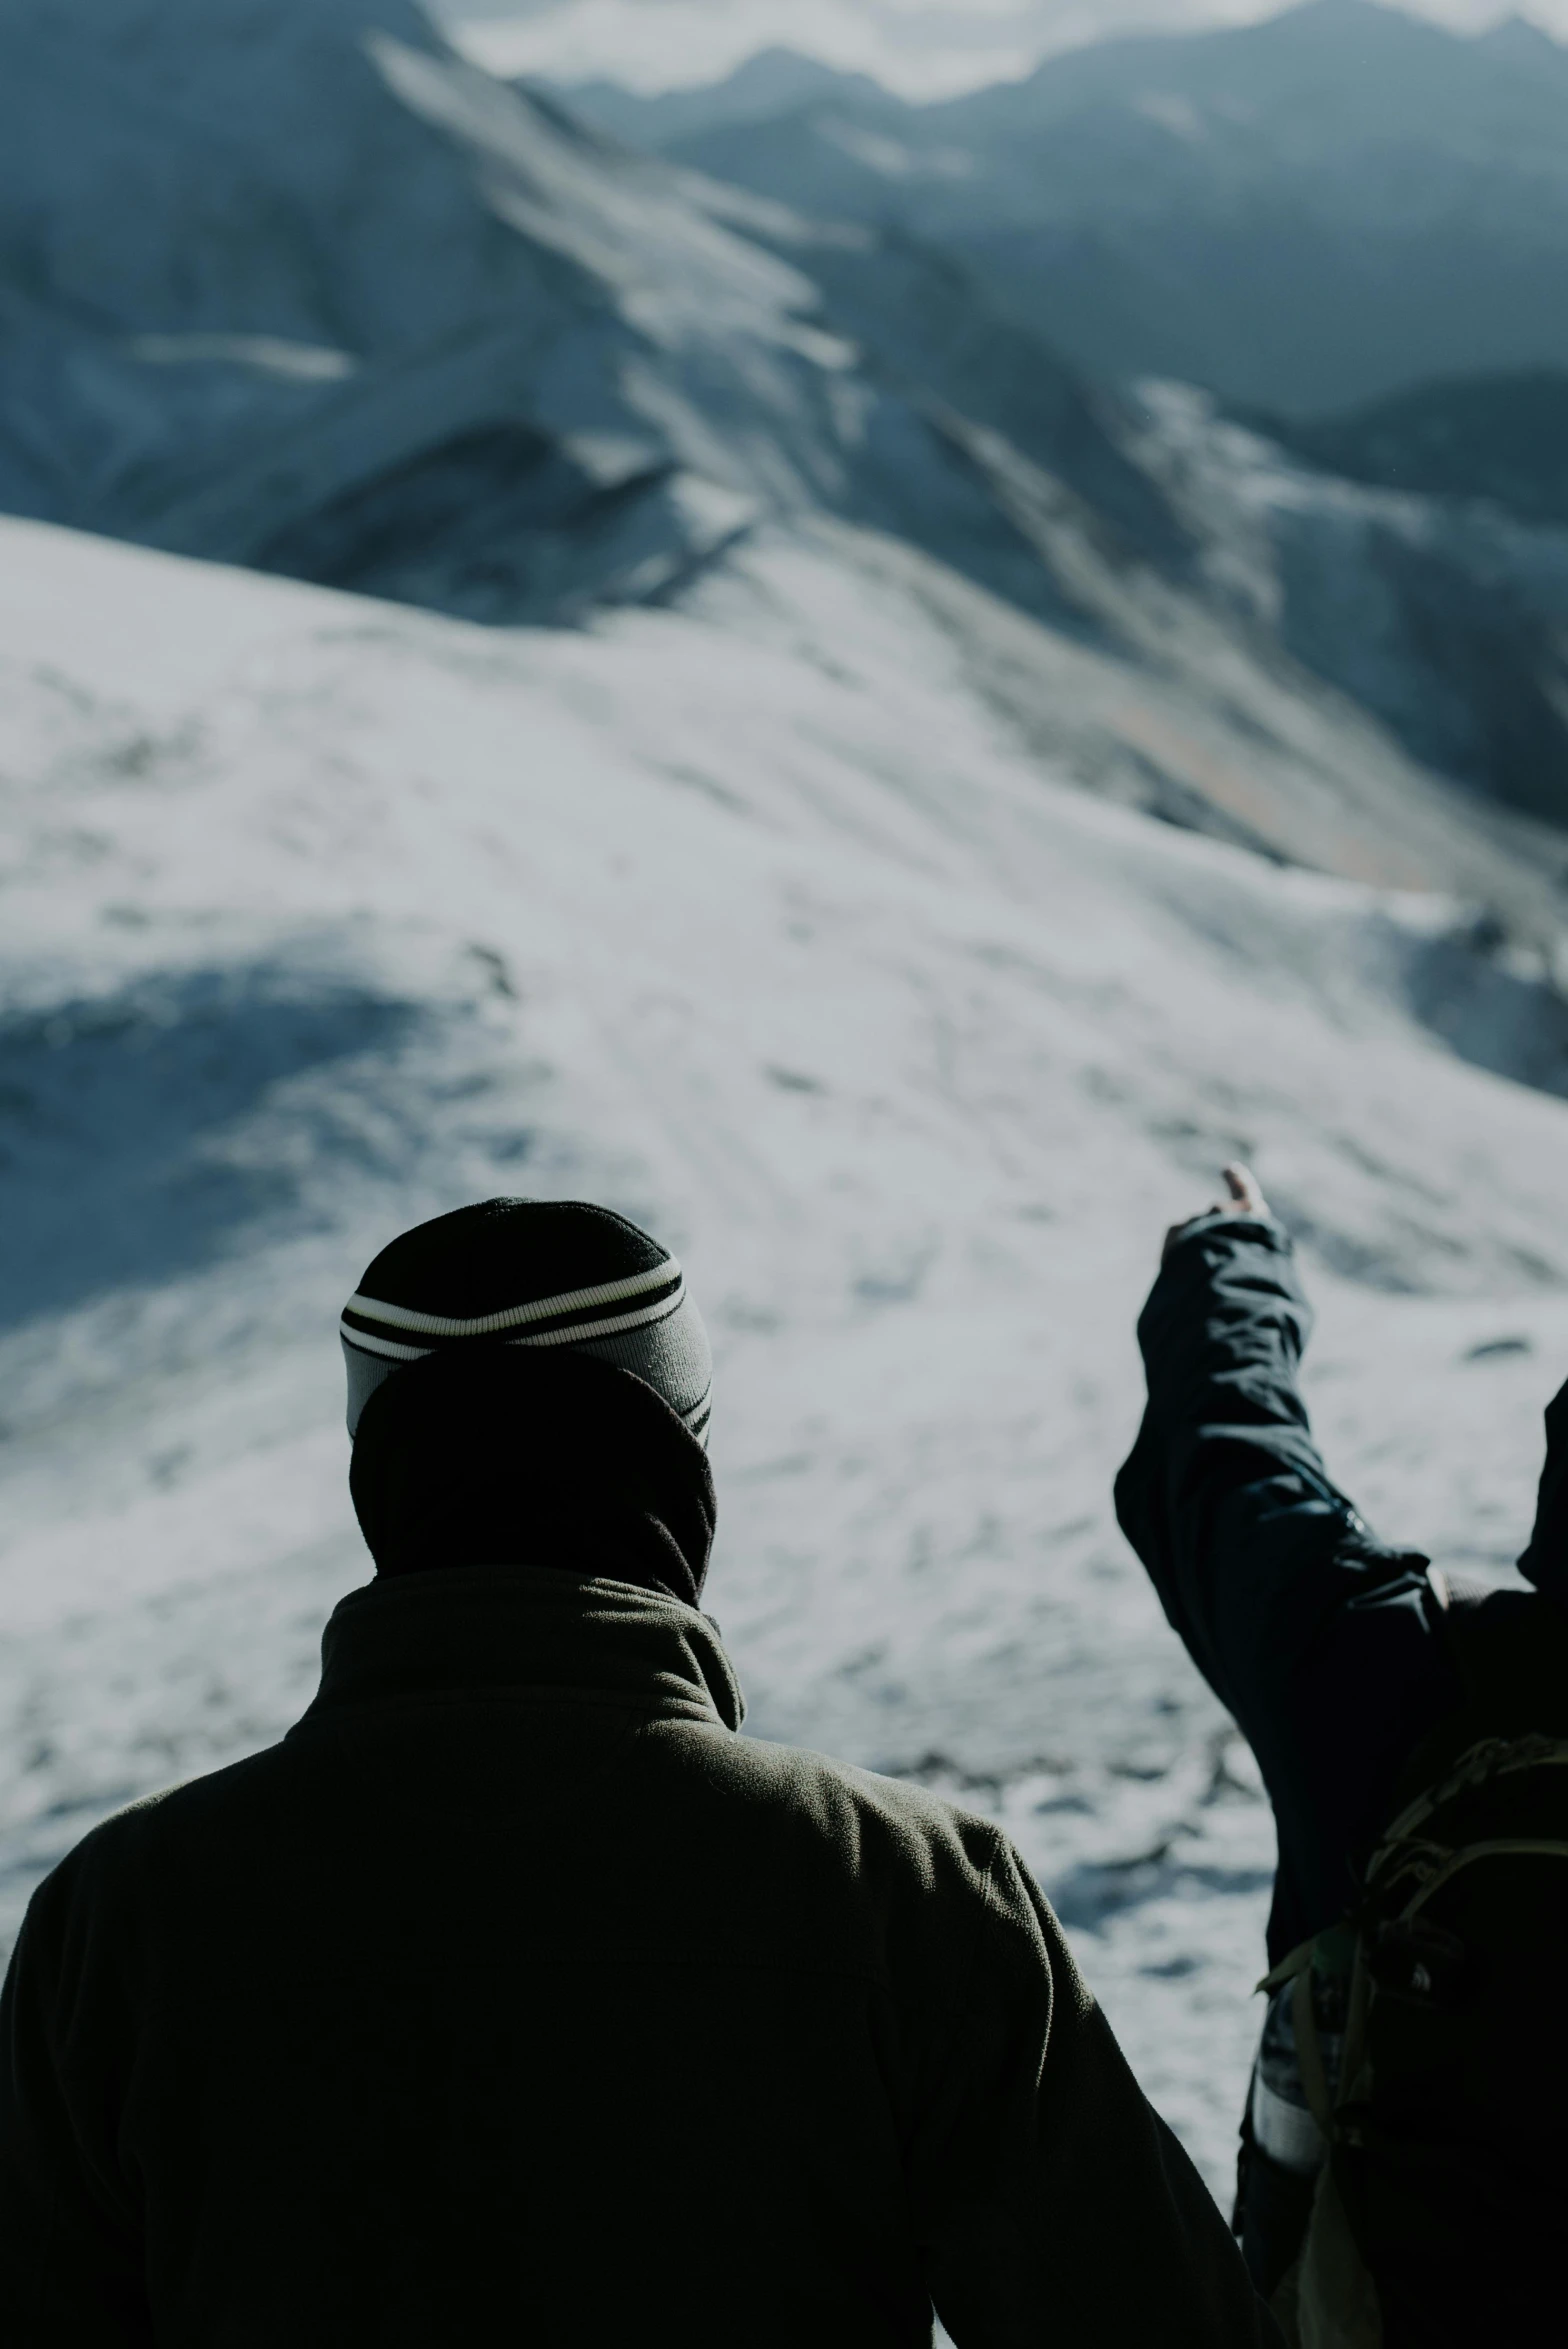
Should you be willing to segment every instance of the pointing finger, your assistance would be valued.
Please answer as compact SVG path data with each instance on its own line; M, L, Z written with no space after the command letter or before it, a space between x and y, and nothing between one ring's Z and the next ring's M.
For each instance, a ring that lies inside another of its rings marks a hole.
M1259 1185L1251 1170L1243 1162L1232 1162L1223 1169L1223 1177L1229 1196L1229 1204L1245 1212L1254 1213L1267 1213L1266 1205Z

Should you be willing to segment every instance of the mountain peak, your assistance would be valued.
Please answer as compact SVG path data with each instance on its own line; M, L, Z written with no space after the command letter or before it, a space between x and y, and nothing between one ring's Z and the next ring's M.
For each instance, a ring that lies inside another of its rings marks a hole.
M868 75L834 66L821 59L777 43L755 53L710 89L711 95L723 92L738 100L763 102L771 110L830 92L837 94L849 88L881 94L879 85Z
M1537 64L1549 59L1560 66L1568 52L1556 38L1537 22L1516 13L1507 17L1478 37L1476 45L1492 54L1525 63Z
M788 115L827 99L860 111L898 109L899 102L867 75L841 69L784 45L773 45L752 54L726 76L714 81L641 95L608 78L548 85L582 118L628 143L651 148L669 147L685 137L714 130L730 131Z

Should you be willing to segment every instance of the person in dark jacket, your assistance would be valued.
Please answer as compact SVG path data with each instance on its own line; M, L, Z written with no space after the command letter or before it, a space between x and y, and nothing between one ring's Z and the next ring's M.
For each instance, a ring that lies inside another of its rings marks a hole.
M597 1208L498 1201L423 1225L378 1256L344 1314L356 1507L378 1571L328 1623L320 1694L280 1746L128 1810L90 1834L34 1894L7 1982L0 2033L0 2329L8 2349L437 2349L499 2342L886 2349L929 2342L933 2301L960 2349L1042 2342L1110 2349L1228 2349L1278 2341L1220 2216L1184 2154L1141 2095L1043 1900L1001 1833L906 1785L741 1736L741 1691L701 1596L714 1527L708 1346L676 1262L642 1232Z
M1138 1327L1149 1396L1137 1442L1115 1485L1118 1518L1192 1658L1253 1748L1274 1810L1279 1859L1266 1941L1270 1968L1354 1911L1367 1861L1396 1813L1485 1738L1568 1737L1568 1386L1547 1412L1548 1455L1533 1538L1519 1565L1536 1590L1462 1590L1432 1570L1425 1555L1385 1544L1330 1477L1312 1435L1297 1376L1312 1322L1288 1238L1246 1167L1230 1166L1224 1201L1167 1234L1161 1270ZM1287 1985L1270 2000L1244 2114L1237 2223L1250 2272L1266 2297L1281 2290L1301 2249L1328 2143L1309 2106ZM1387 2343L1448 2340L1445 2306L1463 2339L1475 2338L1469 2311L1455 2313L1483 2266L1481 2174L1463 2147L1429 2171L1430 2225L1405 2229L1417 2250L1401 2273L1388 2255L1378 2275ZM1554 2257L1566 2211L1559 2199L1561 2028L1534 2050L1537 2080L1494 2083L1517 2115L1520 2184L1496 2214L1495 2265L1519 2273L1523 2238ZM1327 2016L1322 2044L1331 2089L1343 2017ZM1547 2222L1521 2216L1551 2169ZM1497 2288L1482 2280L1484 2304L1507 2338Z

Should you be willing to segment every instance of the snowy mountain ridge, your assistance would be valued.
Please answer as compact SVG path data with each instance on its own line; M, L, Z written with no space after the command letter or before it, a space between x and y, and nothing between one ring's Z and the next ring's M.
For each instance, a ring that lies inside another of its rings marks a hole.
M458 59L409 0L256 7L247 0L114 0L75 15L26 1L0 23L0 300L11 359L0 403L0 507L500 623L575 619L601 605L671 598L770 521L836 518L913 546L1038 625L1031 653L976 649L1011 722L1046 734L1089 784L1178 820L1341 871L1462 891L1538 942L1557 927L1556 857L1533 828L1568 815L1568 733L1558 651L1568 598L1568 536L1332 482L1164 394L1112 397L1080 380L938 256L864 228L809 221L760 197L631 153ZM1170 714L1108 739L1099 711L1154 700Z
M740 348L752 356L739 405L765 411L770 476L821 467L809 413L813 376L844 364L843 348L804 321L816 292L788 266L672 194L667 170L601 154L593 141L446 52L412 5L254 11L232 4L174 15L121 5L74 32L48 11L13 12L5 28L13 237L5 275L26 374L8 397L0 493L12 508L231 559L287 564L290 533L404 467L487 434L500 439L514 498L566 541L603 519L595 586L632 569L634 593L649 585L640 539L684 557L714 523L683 470L738 488L746 472L715 423ZM114 65L115 105L83 142L83 92ZM681 387L681 353L704 382L703 409ZM162 70L178 50L184 77Z
M1524 1536L1543 1400L1568 1352L1562 1100L1515 1080L1557 1077L1566 1040L1551 991L1468 946L1452 906L1289 871L1097 801L1006 726L972 680L939 566L842 528L760 533L682 609L513 635L12 521L0 526L2 968L0 1205L0 1892L11 1924L35 1876L107 1808L274 1737L309 1697L322 1618L366 1569L347 1506L335 1315L368 1256L395 1228L464 1198L506 1192L605 1198L676 1246L716 1336L721 1540L710 1595L752 1699L754 1728L920 1775L1005 1818L1049 1889L1150 2088L1221 2184L1246 2060L1271 1831L1245 1758L1186 1664L1109 1519L1109 1481L1139 1408L1132 1326L1162 1225L1207 1196L1218 1160L1244 1149L1304 1239L1324 1321L1311 1390L1331 1462L1375 1520L1449 1561L1501 1572Z

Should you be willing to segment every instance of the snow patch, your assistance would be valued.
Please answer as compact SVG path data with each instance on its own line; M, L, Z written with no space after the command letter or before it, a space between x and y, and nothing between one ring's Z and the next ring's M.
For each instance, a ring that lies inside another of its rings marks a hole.
M179 334L144 333L130 337L125 347L133 359L150 366L234 365L288 381L310 384L344 381L356 372L358 363L352 354L331 347L294 342L279 337L206 333Z

